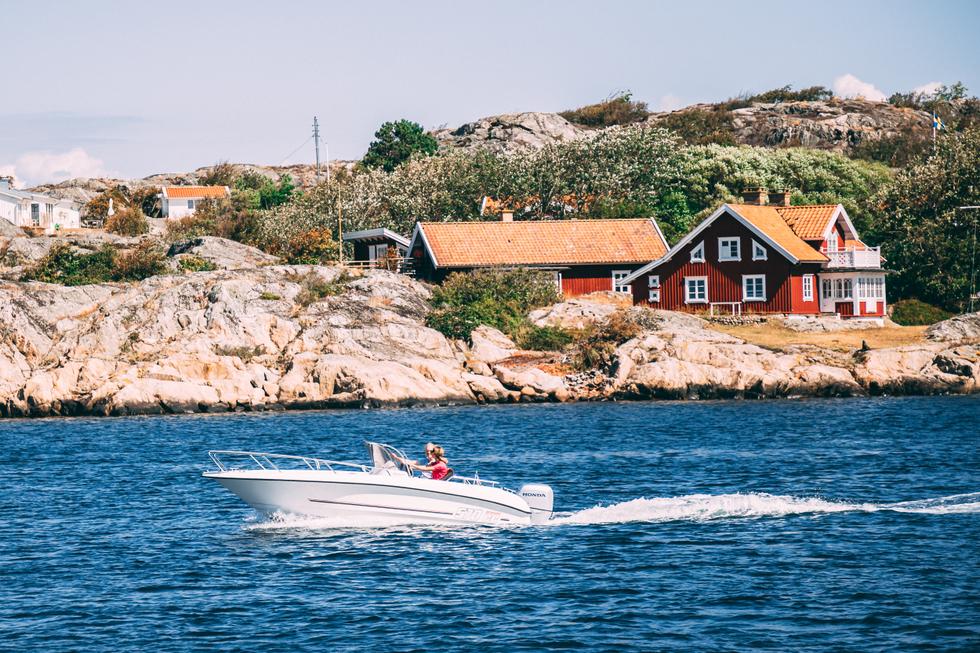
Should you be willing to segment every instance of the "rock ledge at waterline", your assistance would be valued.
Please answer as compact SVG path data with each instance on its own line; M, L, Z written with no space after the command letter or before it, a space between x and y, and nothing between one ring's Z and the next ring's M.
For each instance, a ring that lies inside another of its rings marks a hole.
M611 372L568 372L555 353L520 352L506 336L486 326L475 330L471 344L451 341L424 325L430 292L424 284L384 271L370 271L338 285L339 293L313 301L303 288L314 276L331 283L342 272L332 267L269 265L152 277L140 283L64 287L38 283L0 282L0 413L4 416L99 415L334 407L408 406L497 402L665 398L831 396L891 393L971 393L980 388L980 349L972 336L980 316L959 317L954 329L934 328L922 345L847 354L807 345L776 352L711 329L705 321L681 313L657 312L653 327L618 348ZM600 319L607 310L573 301L536 313L534 319L552 324Z

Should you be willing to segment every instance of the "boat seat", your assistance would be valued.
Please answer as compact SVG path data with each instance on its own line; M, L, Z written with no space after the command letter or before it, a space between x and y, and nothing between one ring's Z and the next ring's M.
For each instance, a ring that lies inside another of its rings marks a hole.
M441 478L440 480L445 481L449 481L454 475L454 470L450 468L447 471L446 475Z

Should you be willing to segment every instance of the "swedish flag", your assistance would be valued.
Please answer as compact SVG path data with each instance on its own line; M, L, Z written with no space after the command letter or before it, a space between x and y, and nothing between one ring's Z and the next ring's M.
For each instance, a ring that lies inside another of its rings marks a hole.
M933 129L938 130L945 129L945 124L942 120L935 111L933 114Z

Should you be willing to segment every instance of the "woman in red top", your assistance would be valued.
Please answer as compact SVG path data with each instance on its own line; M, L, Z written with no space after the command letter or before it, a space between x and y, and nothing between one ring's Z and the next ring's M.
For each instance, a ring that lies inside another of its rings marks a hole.
M445 457L443 447L434 444L431 448L427 447L426 452L428 461L428 465L420 465L413 463L411 465L413 469L425 472L430 472L432 480L440 480L448 474L449 470L448 465L448 461Z

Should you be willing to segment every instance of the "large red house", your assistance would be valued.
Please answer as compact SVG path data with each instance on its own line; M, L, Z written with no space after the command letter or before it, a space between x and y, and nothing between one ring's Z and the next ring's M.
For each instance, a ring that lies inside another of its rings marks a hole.
M622 281L645 263L665 256L669 247L659 227L653 219L632 219L513 221L510 213L505 213L502 221L449 222L418 222L407 250L416 278L439 283L450 273L490 267L511 268L517 267L538 269L550 272L564 295L571 297L597 291L630 292L630 286Z
M767 193L763 188L746 191L743 204L724 204L667 252L627 277L635 303L672 310L741 313L745 312L813 315L832 312L843 317L881 318L886 314L885 271L881 269L880 248L865 246L842 205L789 206L789 192Z

